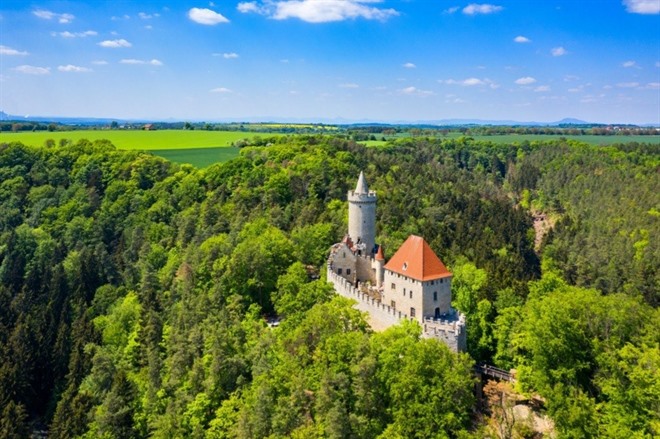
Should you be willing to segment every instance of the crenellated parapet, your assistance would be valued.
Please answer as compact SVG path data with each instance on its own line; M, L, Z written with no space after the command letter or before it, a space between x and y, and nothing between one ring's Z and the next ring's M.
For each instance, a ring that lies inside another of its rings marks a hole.
M387 304L376 298L374 294L368 294L361 289L359 284L355 285L333 271L329 263L327 269L327 279L333 286L336 293L342 296L357 302L355 306L358 310L368 313L371 326L378 330L383 330L398 323L403 320L417 320L406 313ZM465 316L453 310L453 313L444 316L440 319L425 319L422 325L422 336L426 338L434 338L443 342L452 350L456 352L462 352L466 350L466 333Z

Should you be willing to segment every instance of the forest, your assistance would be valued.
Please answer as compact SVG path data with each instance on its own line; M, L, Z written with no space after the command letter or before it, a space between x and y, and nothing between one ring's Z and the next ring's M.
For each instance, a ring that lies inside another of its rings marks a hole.
M0 437L23 438L40 429L53 438L463 438L500 437L482 411L475 395L474 364L484 362L516 371L518 392L541 398L560 438L648 438L660 436L660 172L660 144L630 143L601 147L561 138L552 141L499 144L468 138L407 137L374 149L337 136L316 134L262 138L233 160L203 169L175 164L141 151L119 151L107 140L35 147L10 142L0 146ZM468 315L468 352L456 354L437 341L421 338L421 327L410 322L376 333L349 301L334 294L322 270L331 244L340 240L347 229L346 195L361 170L378 194L377 240L387 249L397 249L409 234L422 235L453 273L453 306ZM552 225L535 248L534 217L543 214ZM282 320L277 328L266 322L275 315ZM535 437L520 430L515 437Z

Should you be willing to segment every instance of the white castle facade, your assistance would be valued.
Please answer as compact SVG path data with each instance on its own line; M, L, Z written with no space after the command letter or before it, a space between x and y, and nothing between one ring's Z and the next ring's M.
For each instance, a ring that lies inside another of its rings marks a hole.
M383 330L405 319L418 321L422 327L424 337L438 338L455 351L466 351L466 334L465 317L451 307L451 274L423 238L411 235L386 263L382 246L375 243L377 194L369 190L364 174L360 173L356 189L348 192L349 218L349 231L341 242L332 246L327 265L327 277L338 294L357 301L356 308L368 313L371 326L376 330Z

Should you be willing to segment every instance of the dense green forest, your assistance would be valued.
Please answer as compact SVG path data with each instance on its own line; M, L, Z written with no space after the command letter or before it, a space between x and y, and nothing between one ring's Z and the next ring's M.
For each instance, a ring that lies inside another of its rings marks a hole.
M496 437L477 410L472 366L479 361L517 370L519 392L541 397L560 437L657 437L660 433L660 244L660 146L636 143L599 147L564 140L508 145L459 139L405 138L374 149L331 136L300 135L262 139L261 146L244 147L237 159L200 170L135 151L117 151L109 142L85 142L57 147L0 146L0 437L27 437L33 428L46 428L52 438L206 437L211 438L347 437L366 438ZM453 305L468 315L468 353L454 354L436 340L422 339L418 324L403 324L375 334L349 301L334 295L321 270L329 248L346 230L346 193L362 169L379 196L377 236L386 249L396 249L411 232L423 236L453 272ZM535 252L532 212L541 212L555 223ZM282 317L279 327L269 327L267 317Z

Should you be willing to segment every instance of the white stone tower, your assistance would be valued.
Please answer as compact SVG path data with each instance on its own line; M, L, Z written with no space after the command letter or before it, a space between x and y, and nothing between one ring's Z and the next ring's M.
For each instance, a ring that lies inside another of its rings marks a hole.
M375 191L369 191L363 172L360 172L359 178L355 190L348 192L349 216L349 235L353 242L360 250L362 254L368 256L372 255L375 245L376 221L376 211L377 197Z

